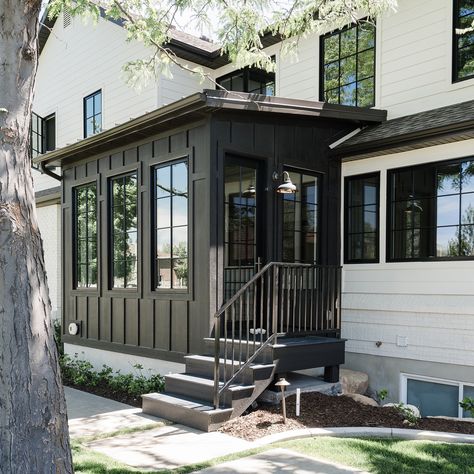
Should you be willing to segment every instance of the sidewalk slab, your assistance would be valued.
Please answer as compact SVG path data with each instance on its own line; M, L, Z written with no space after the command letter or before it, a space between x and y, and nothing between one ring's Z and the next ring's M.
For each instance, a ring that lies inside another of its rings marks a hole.
M251 474L258 473L287 474L291 472L293 474L338 474L363 473L363 471L303 455L287 449L273 449L260 454L241 459L224 463L198 472L202 474L217 474L226 473Z
M177 424L121 436L99 440L86 444L90 448L123 463L144 470L168 469L206 461L214 458L249 449L255 446L252 443L217 432L208 433Z
M65 387L66 402L69 422L69 432L71 437L101 436L124 429L132 429L147 428L151 425L161 426L165 421L156 417L143 414L140 408L135 408L125 404L74 389Z

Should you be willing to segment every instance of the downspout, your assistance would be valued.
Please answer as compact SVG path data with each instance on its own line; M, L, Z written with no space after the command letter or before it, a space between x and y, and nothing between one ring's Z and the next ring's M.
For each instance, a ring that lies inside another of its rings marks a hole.
M47 175L56 180L61 181L62 181L62 176L61 176L47 168L45 162L40 162L40 166L41 172Z

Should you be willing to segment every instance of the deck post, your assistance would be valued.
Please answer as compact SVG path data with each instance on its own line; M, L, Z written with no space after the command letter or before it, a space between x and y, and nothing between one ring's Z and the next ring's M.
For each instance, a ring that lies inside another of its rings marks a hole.
M335 383L339 382L339 365L335 365L333 366L326 366L324 369L324 381L327 382L331 383Z

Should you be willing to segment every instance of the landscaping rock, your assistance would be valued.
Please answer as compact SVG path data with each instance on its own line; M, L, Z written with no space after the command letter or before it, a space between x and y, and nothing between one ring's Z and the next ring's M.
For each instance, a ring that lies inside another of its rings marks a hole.
M410 404L403 404L403 407L410 410L416 418L420 418L421 416L419 409L415 406ZM386 407L395 407L395 408L399 407L400 404L392 403L388 403L383 405L384 409Z
M373 399L369 397L360 394L354 393L348 393L344 395L362 404L370 406L374 406L378 407L379 406L377 402Z
M362 395L365 394L368 388L369 380L368 374L362 372L345 369L340 369L340 379L342 394L358 394Z

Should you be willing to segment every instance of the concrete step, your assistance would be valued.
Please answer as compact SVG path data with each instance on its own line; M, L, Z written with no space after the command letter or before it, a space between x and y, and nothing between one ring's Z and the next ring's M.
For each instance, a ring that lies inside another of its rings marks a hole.
M147 414L160 417L204 431L213 431L217 429L232 417L233 408L226 408L214 410L213 406L202 401L179 395L167 393L151 393L142 396L142 411Z
M212 404L214 397L214 380L210 378L205 378L185 373L183 374L170 374L165 376L165 389L167 393L172 393L186 397L193 393L193 398L207 402ZM221 403L228 407L233 406L234 402L247 398L253 393L254 385L247 385L233 384L228 387L222 395ZM223 385L221 381L220 385Z
M220 339L220 357L231 359L239 359L240 354L243 361L247 359L247 347L248 349L248 354L251 356L261 347L262 343L254 340L249 341L234 339L234 350L232 350L231 340ZM273 363L273 350L271 346L268 346L263 349L261 354L259 354L255 360L255 363ZM213 356L215 352L215 342L214 338L204 338L204 345L205 355Z

